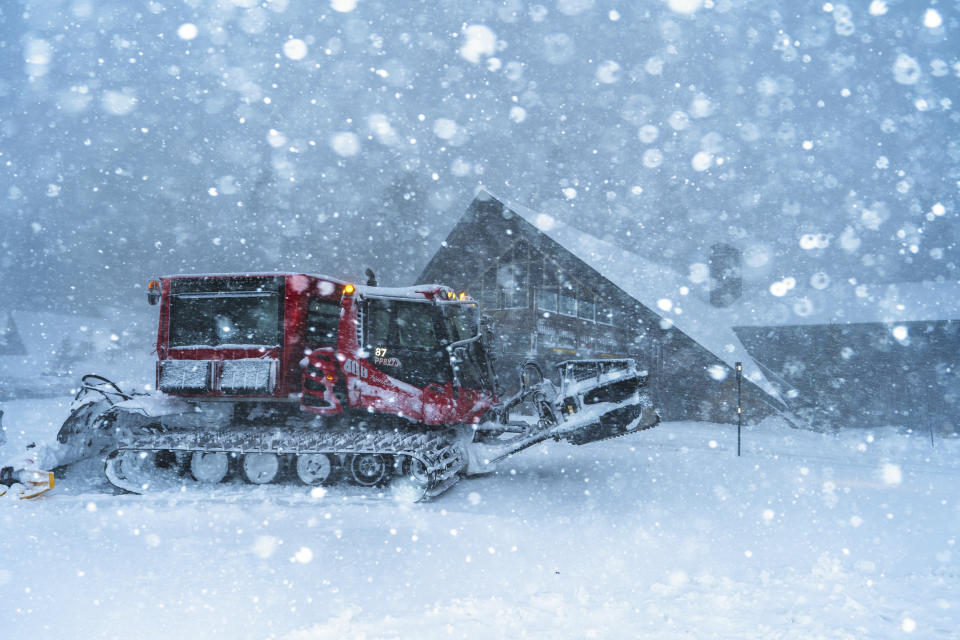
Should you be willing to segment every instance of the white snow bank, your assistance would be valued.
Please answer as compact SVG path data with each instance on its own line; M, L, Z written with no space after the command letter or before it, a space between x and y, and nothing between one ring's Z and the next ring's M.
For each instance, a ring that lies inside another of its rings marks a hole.
M42 500L0 502L0 619L10 636L108 638L134 631L143 640L176 636L218 638L497 638L501 637L606 638L865 638L900 637L912 623L918 638L959 638L957 534L960 529L960 442L886 428L825 434L790 429L777 421L744 430L743 457L736 458L736 426L671 422L649 431L581 447L545 442L503 462L496 474L463 481L434 502L414 505L342 499L334 489L311 497L308 490L215 492L210 496L115 496L68 476ZM15 440L50 438L65 415L66 404L17 401L3 404Z

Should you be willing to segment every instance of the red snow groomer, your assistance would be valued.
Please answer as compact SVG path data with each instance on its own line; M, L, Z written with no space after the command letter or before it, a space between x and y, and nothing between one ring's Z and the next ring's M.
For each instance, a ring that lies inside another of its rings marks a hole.
M549 437L581 444L654 426L660 419L644 389L646 378L631 360L580 360L561 363L558 385L546 379L532 362L522 370L520 392L498 401L496 377L475 300L442 285L378 288L371 272L367 287L323 276L302 274L264 274L169 276L148 284L148 301L160 307L157 347L156 393L128 394L100 376L85 376L70 416L59 432L57 447L40 447L22 463L5 467L0 482L9 485L21 477L97 455L106 456L106 476L113 485L136 493L189 483L212 484L237 477L255 485L289 480L311 486L343 480L366 487L404 489L415 499L439 495L465 474L491 471L493 462Z

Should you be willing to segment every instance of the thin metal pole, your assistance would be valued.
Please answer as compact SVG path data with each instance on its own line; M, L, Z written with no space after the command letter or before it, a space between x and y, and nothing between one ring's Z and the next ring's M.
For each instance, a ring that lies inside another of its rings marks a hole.
M737 454L739 458L741 454L741 441L742 419L742 363L738 361L736 364L737 393L738 400L737 404L738 426L738 439Z

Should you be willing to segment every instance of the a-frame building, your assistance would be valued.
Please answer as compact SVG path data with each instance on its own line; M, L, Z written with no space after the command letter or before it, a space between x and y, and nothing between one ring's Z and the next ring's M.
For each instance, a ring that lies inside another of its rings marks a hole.
M751 357L731 327L713 321L714 308L692 296L677 295L683 288L675 274L609 243L568 226L550 216L505 203L483 191L473 202L418 278L418 282L444 282L478 299L498 338L496 348L501 381L508 390L516 386L515 368L526 360L535 360L548 372L559 361L576 358L634 357L640 366L649 370L665 420L736 421L737 390L735 364L743 362L743 404L749 422L786 408L778 391Z

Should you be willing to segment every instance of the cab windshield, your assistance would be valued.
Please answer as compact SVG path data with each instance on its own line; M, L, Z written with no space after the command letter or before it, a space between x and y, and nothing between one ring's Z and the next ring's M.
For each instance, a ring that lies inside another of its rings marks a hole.
M217 293L191 293L172 295L171 300L169 343L171 347L221 347L225 346L272 347L279 345L281 341L278 296L272 292L232 292L226 295Z
M484 383L486 360L480 340L465 344L456 344L477 337L478 329L476 304L368 298L365 303L364 337L365 347L374 366L391 376L420 387L431 383L444 384L458 380L460 386L472 389L483 389L491 386Z
M488 362L484 346L480 338L479 313L476 303L448 303L441 305L447 337L453 348L451 354L458 378L462 386L469 389L491 389L492 384Z
M400 348L405 350L426 351L435 350L441 347L434 315L434 307L430 302L400 301L381 299L370 299L368 303L367 315L367 341L369 346L384 348Z
M479 332L477 320L477 310L475 304L447 303L442 306L447 334L451 342L457 342L474 338Z
M169 346L178 348L221 347L278 347L282 341L284 287L285 282L282 276L203 276L172 278L170 286Z
M364 341L369 360L380 370L390 376L421 388L431 383L442 385L452 381L452 371L447 353L442 342L443 329L436 306L430 301L397 300L381 298L368 298L365 302Z

